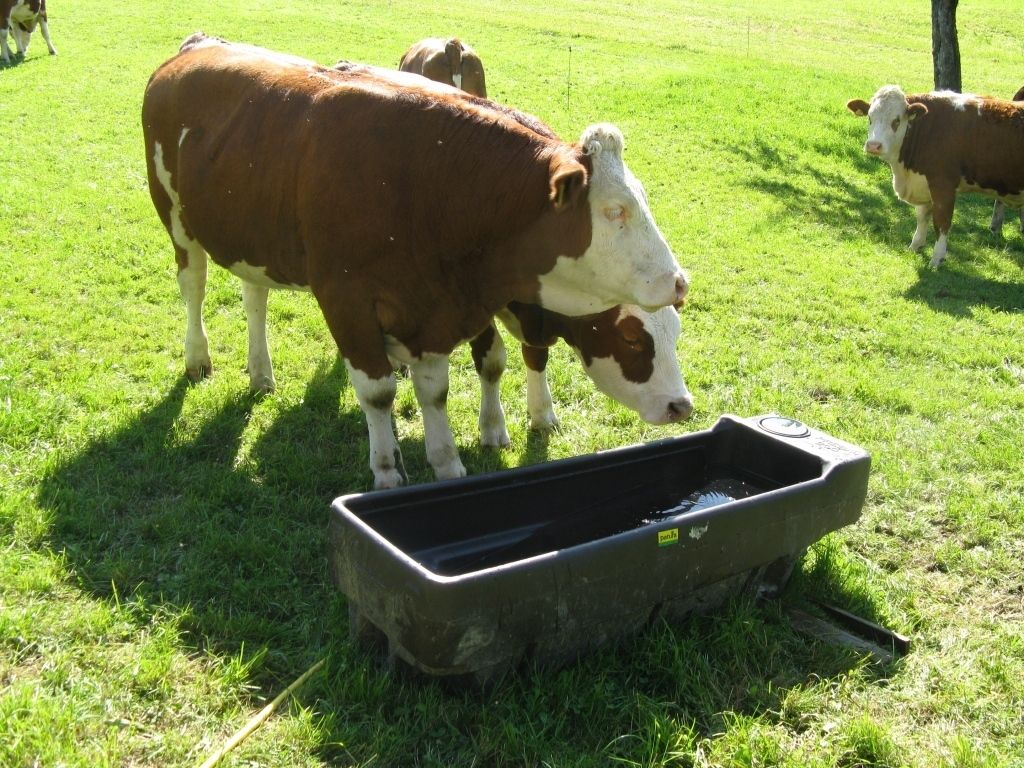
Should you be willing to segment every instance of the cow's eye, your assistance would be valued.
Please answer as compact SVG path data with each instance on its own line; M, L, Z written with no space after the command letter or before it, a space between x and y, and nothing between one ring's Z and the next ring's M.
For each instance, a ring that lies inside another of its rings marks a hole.
M892 129L894 132L898 130L899 125L900 121L899 118L895 118L897 119L894 119L891 125Z

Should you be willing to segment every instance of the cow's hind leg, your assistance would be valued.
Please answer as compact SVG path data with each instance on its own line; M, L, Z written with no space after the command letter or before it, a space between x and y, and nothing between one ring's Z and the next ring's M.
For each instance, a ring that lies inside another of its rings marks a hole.
M269 289L243 281L242 286L243 303L246 314L248 333L248 371L250 379L250 387L253 391L267 393L272 392L276 386L267 337L267 305Z
M366 418L369 438L370 464L374 477L374 487L378 489L395 488L407 482L407 476L394 432L392 417L392 409L397 387L394 375L390 373L379 378L372 378L354 366L346 358L346 366L358 400Z
M411 371L414 388L421 409L424 426L424 435L427 458L439 480L466 476L466 471L461 461L456 448L447 415L447 399L449 387L449 364L447 355L429 354L411 364Z
M481 384L481 402L478 422L481 444L486 447L508 447L510 442L504 413L500 398L500 380L506 368L507 357L505 347L500 335L493 324L470 342L473 360Z
M185 360L187 376L193 381L198 381L212 374L213 368L209 351L209 345L203 319L203 307L206 289L208 260L205 250L195 242L190 242L182 255L182 246L176 242L176 246L179 250L179 269L177 277L180 291L186 307Z

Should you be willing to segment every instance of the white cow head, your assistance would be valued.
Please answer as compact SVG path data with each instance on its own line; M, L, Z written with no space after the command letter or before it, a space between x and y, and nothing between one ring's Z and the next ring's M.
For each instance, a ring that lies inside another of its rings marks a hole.
M868 139L864 146L865 152L878 157L890 163L898 162L901 146L909 125L915 118L927 112L927 107L919 103L910 104L898 85L887 85L879 89L873 97L870 105L860 99L848 101L847 107L857 116L868 116L869 124Z
M621 303L638 304L651 310L681 302L688 290L688 280L654 221L643 187L625 165L622 156L624 142L621 132L611 124L598 124L587 127L579 142L592 161L588 198L591 214L592 235L590 245L581 257L561 256L551 271L540 277L539 304L564 315L577 316L599 312Z
M680 319L675 307L664 307L652 313L635 306L624 305L587 320L579 319L579 327L570 342L596 386L605 394L639 413L644 420L653 424L665 424L689 418L693 409L693 402L682 377L676 353L676 343L680 334Z

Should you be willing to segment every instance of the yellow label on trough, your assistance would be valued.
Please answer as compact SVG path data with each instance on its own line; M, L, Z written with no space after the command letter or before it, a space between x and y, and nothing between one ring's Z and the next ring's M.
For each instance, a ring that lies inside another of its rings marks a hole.
M677 543L679 539L678 527L657 532L657 534L659 547Z

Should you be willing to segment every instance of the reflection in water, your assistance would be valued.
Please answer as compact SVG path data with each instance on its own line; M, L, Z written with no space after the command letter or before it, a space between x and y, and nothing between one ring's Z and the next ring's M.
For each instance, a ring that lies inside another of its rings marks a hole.
M642 520L642 524L655 523L670 517L709 508L740 499L745 499L763 492L765 490L745 481L733 478L722 478L711 481L706 485L693 491L682 499L678 504L669 508L657 511Z

